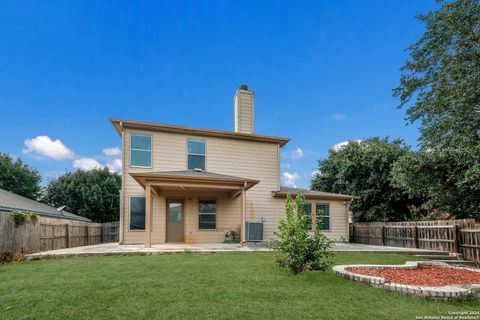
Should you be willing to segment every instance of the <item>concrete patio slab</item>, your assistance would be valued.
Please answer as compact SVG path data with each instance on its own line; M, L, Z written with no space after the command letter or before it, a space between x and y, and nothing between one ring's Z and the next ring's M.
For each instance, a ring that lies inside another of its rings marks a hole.
M101 244L40 252L27 255L24 260L31 260L68 257L88 256L129 255L148 255L187 252L212 253L213 252L265 252L272 251L263 244L250 244L243 246L236 244L213 243L205 244L189 244L177 243L155 244L150 248L146 248L142 245L120 245L117 243L105 243ZM434 251L428 251L419 249L381 246L368 245L352 243L335 243L333 249L335 252L353 252L376 253L392 253L415 254L426 254L437 253Z

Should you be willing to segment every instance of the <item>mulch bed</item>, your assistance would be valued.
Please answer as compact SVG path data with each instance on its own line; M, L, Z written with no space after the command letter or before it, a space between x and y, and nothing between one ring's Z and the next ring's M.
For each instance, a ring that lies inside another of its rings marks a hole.
M437 287L458 284L480 284L480 272L471 271L467 270L441 267L437 266L420 264L416 269L393 269L389 268L381 269L355 268L347 268L348 271L356 274L381 277L384 278L386 283L393 283L418 286L431 287Z

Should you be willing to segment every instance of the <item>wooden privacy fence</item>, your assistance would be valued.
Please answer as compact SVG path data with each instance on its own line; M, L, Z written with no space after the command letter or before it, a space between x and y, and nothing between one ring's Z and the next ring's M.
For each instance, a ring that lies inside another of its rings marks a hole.
M115 222L103 223L102 225L103 229L103 233L102 242L118 242L119 240L119 222L117 221Z
M408 222L399 222L383 223L379 222L369 223L353 223L351 230L351 240L356 243L413 248L443 251L454 253L461 253L465 259L480 262L480 225L476 224L474 219L465 219L461 220L428 221Z
M63 219L50 218L39 216L37 221L33 222L26 222L25 224L17 226L10 212L0 212L0 252L10 251L15 252L23 251L28 253L74 247L97 244L104 242L111 242L118 241L118 222L104 224Z
M44 251L58 249L98 244L102 242L102 224L85 225L55 224L39 222L41 231L40 234L40 251Z
M463 229L459 230L459 246L460 250L459 252L463 255L464 259L479 262L480 264L480 226L476 229Z

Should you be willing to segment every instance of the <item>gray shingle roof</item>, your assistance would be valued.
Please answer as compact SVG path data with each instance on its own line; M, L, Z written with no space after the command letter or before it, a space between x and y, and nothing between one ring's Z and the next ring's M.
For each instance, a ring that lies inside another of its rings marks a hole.
M60 212L55 208L47 205L34 200L30 199L24 197L2 189L0 189L0 210L9 211L23 211L32 212L42 216L74 220L84 221L88 222L92 220L69 212L63 211Z
M306 196L310 195L311 196L323 196L328 197L343 198L348 199L357 198L357 197L349 195L338 194L319 191L310 190L299 188L295 188L281 186L280 192L295 194L300 190L304 190L304 195Z
M165 176L180 177L198 177L213 178L231 180L237 180L239 181L250 180L248 179L234 176L221 174L211 172L203 171L187 170L183 170L181 171L162 171L148 172L148 174L160 174Z

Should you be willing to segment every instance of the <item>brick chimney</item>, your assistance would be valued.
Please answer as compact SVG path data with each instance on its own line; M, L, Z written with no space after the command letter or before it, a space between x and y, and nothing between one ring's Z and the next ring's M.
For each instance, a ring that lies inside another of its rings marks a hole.
M234 128L235 132L251 134L254 134L254 92L248 90L248 85L242 84L236 92L234 99Z

